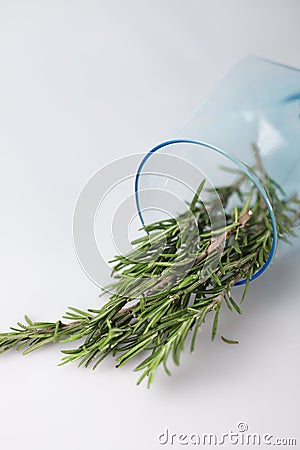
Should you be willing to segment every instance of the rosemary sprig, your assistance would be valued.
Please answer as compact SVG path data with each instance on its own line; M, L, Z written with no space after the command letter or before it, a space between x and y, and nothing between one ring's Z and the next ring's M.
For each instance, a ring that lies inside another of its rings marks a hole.
M272 229L269 216L266 212L266 205L258 192L243 173L237 171L237 179L232 185L216 188L226 212L226 227L211 231L208 213L200 199L200 194L205 185L203 181L190 205L190 211L176 218L156 222L146 227L148 235L135 241L133 251L126 255L116 256L113 274L115 278L113 285L114 292L107 303L99 309L82 310L70 307L63 318L69 322L33 322L25 315L25 323L19 323L8 332L0 334L0 353L14 348L27 354L49 343L56 342L64 343L84 339L77 348L61 351L64 355L60 364L76 361L81 365L96 367L109 354L114 355L119 368L137 355L149 351L146 357L134 370L142 372L138 384L147 376L149 386L152 382L157 369L161 364L170 375L167 362L170 355L178 366L188 335L192 332L190 350L194 350L198 332L208 314L214 313L211 339L216 338L220 311L224 303L229 310L241 313L240 303L244 300L253 274L265 264L272 246ZM268 176L264 170L258 153L254 147L257 162L255 168L261 172L261 179L268 194L275 213L279 237L288 242L299 225L299 201L295 195L287 196L278 184ZM242 298L239 303L232 297L232 288L242 277L247 280ZM231 200L238 193L239 205L230 207ZM234 345L238 342L221 336L224 342ZM213 271L208 262L217 264ZM206 269L206 278L202 275Z

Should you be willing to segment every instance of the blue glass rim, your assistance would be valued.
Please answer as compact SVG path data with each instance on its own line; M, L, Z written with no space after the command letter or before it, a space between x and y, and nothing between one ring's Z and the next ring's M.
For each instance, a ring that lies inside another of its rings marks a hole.
M272 246L266 262L258 271L253 274L249 281L253 281L265 272L272 260L275 254L278 242L277 227L274 212L271 203L265 190L259 180L248 168L245 164L223 150L211 144L197 140L183 139L173 139L171 140L165 141L152 148L143 158L137 170L135 178L135 201L139 217L143 227L145 227L145 224L140 206L139 195L139 186L140 178L142 174L142 170L145 164L152 155L159 150L167 146L181 143L194 144L207 148L220 154L225 157L238 166L238 168L242 170L254 184L257 188L266 204L270 216L273 236ZM235 283L235 286L246 284L248 280L244 279Z

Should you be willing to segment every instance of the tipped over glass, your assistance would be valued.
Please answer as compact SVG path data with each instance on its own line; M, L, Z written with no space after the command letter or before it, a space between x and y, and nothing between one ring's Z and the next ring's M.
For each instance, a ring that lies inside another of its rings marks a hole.
M184 125L178 132L149 151L143 159L137 171L135 183L135 190L137 210L143 225L155 220L178 215L191 200L202 178L208 180L209 185L216 187L234 182L234 170L239 168L254 183L265 202L271 221L273 232L273 245L267 261L250 279L255 279L265 271L277 253L281 256L292 251L299 251L300 239L292 240L292 246L281 247L277 252L277 234L276 222L272 204L264 187L260 172L255 169L255 153L252 148L258 149L265 172L282 187L287 195L297 194L300 198L300 70L256 57L247 57L234 67L209 98ZM221 217L222 213L220 210L216 217ZM244 279L237 284L244 284ZM208 197L203 201L210 201Z

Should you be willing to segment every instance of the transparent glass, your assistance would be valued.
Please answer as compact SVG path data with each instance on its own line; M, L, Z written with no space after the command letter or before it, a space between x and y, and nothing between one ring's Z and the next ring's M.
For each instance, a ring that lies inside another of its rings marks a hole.
M187 202L191 201L193 194L199 183L200 173L214 186L230 183L232 175L220 167L224 166L242 169L259 189L268 207L273 227L273 247L265 266L251 278L256 278L266 270L273 258L277 247L276 223L271 205L257 174L252 174L247 167L253 167L255 160L251 144L256 144L259 149L264 166L268 174L280 184L287 194L297 193L300 198L300 70L252 56L241 61L225 78L209 98L175 135L151 149L141 162L136 175L135 188L138 213L143 225L149 221L171 215L175 216L180 212L177 204L176 210L166 213L172 203L160 205L163 197L161 193L166 191ZM290 249L279 247L281 256L289 251L299 251L300 239L295 239ZM157 207L156 215L147 214L156 203ZM199 173L194 173L197 167Z

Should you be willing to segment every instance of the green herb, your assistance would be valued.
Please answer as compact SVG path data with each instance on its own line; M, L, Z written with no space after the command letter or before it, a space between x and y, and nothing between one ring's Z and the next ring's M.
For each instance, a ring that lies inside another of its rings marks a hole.
M221 307L223 303L229 310L242 313L238 301L233 299L232 288L241 279L247 279L241 301L245 298L252 275L265 264L272 246L272 227L263 198L244 174L236 170L237 180L229 186L218 187L217 191L226 213L226 226L215 230L211 229L209 216L199 194L206 187L202 181L190 205L190 210L177 218L156 222L146 227L147 235L134 241L135 249L127 255L115 257L113 273L115 281L111 286L114 291L106 304L99 309L81 310L70 306L64 317L68 322L34 322L25 315L25 324L18 322L17 327L12 327L10 332L0 334L0 353L14 348L27 354L46 344L53 342L65 343L84 339L77 348L61 351L64 355L60 364L76 361L81 365L96 367L109 354L115 356L118 368L140 353L146 357L134 370L141 372L138 384L147 376L149 386L160 364L170 376L167 364L170 355L177 366L189 335L191 339L190 350L194 350L198 333L208 314L213 313L212 340L217 336ZM260 177L274 209L278 231L278 237L288 242L299 225L299 201L295 195L287 196L279 185L267 175L264 170L256 147L254 147L257 162L254 169L260 171ZM220 336L224 342L235 345L239 342ZM230 208L232 198L238 198L238 203Z

